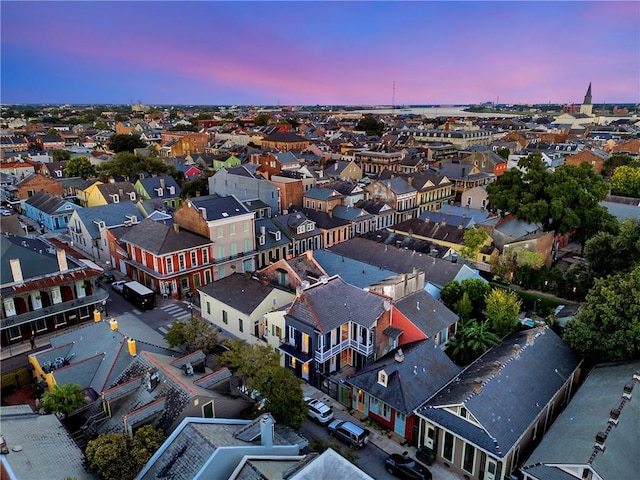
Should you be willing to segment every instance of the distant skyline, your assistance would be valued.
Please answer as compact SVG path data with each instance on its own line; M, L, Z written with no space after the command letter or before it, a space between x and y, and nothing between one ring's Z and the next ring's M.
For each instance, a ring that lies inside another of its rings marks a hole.
M592 82L593 103L638 103L640 99L640 1L581 1L555 2L479 1L399 1L321 2L113 1L109 2L61 1L2 1L0 5L1 74L0 103L143 104L232 105L357 105L476 104L489 101L509 104L582 103L588 84Z

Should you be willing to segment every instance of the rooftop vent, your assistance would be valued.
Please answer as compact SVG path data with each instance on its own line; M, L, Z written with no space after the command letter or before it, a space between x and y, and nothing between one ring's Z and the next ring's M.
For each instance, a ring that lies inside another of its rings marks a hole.
M604 451L605 449L606 433L602 432L598 432L595 437L595 442L594 448Z
M630 401L633 388L633 384L634 383L630 382L626 384L625 385L623 389L623 398L624 398Z
M613 425L617 425L618 423L619 416L621 412L619 408L615 408L610 411L609 423Z
M399 348L396 352L394 358L396 362L401 363L404 361L404 354L401 348Z

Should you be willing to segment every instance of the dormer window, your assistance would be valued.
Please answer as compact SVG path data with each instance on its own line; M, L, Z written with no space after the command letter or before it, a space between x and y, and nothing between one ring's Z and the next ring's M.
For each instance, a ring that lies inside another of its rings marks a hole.
M169 193L170 195L174 195L175 193L175 187L173 186L168 186Z
M115 203L119 203L119 195L117 194L111 194L112 202Z
M385 387L387 387L388 376L384 370L380 370L378 373L378 377L377 382L381 385Z
M305 231L305 226L303 225L297 228L297 233L299 234L303 234Z
M259 238L259 245L265 245L266 241L266 235L260 235Z
M281 233L279 230L275 232L275 239L276 241L280 241L281 239Z
M136 199L136 193L134 192L130 192L128 193L131 201L135 201Z
M57 177L61 178L63 176L63 172L60 170L56 170L55 173Z
M306 227L306 231L313 231L315 228L315 224L313 223L308 223Z
M163 195L163 188L159 187L155 189L157 190L156 191L159 197L162 197Z

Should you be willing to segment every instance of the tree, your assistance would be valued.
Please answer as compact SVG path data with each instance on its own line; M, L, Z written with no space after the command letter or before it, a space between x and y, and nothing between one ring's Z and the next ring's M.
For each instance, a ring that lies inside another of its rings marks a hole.
M111 137L109 141L109 145L112 151L116 153L123 152L128 152L133 153L136 148L143 148L147 146L145 142L137 135L125 134L116 134Z
M385 124L376 120L372 115L365 115L358 123L355 130L361 130L365 131L368 136L381 136L385 126Z
M633 160L630 156L626 155L612 155L605 160L602 175L606 177L610 177L619 166L629 165Z
M209 184L208 179L210 175L202 175L198 177L191 180L185 181L181 187L181 198L190 198L196 196L198 192L202 195L208 195L209 191L208 184Z
M511 282L518 270L524 267L531 269L536 269L544 266L544 258L539 252L529 250L523 247L517 247L513 248L507 249L492 263L491 271L496 275L506 276Z
M449 341L449 352L456 363L466 365L478 357L490 348L501 341L498 336L490 330L487 322L479 322L475 320L469 320L460 325L454 337Z
M256 126L266 126L268 125L271 118L272 117L268 114L257 114L254 120Z
M291 371L279 365L270 365L259 369L254 376L249 378L248 385L251 390L257 390L265 400L262 410L270 412L278 423L288 426L295 430L299 430L306 421L307 407L303 399L303 393L300 380L294 376Z
M134 478L164 441L164 436L161 431L148 425L139 428L131 439L127 434L113 433L103 434L88 442L85 453L90 466L105 480L130 480Z
M228 342L229 350L222 354L219 359L220 363L226 366L238 375L250 377L256 376L258 371L262 368L268 368L280 365L280 354L269 345L246 345L242 340L234 339Z
M564 332L564 340L582 356L593 363L631 360L640 358L640 265L629 274L618 274L597 280L587 296L576 317L569 321Z
M120 152L114 156L112 160L100 164L97 168L97 172L102 179L119 176L131 179L136 179L142 173L146 173L150 175L160 175L169 174L177 180L184 178L184 173L177 171L174 165L169 165L159 158L152 158L140 155L135 155L129 152Z
M630 218L621 223L615 233L605 232L598 233L586 242L584 252L589 268L595 277L601 277L629 271L640 263L640 220Z
M59 385L55 385L51 391L44 393L41 405L45 412L50 413L60 413L65 417L70 415L76 410L86 404L85 396L80 385L69 383Z
M65 169L65 174L69 177L80 177L84 179L95 176L95 168L86 156L79 156L69 160Z
M66 161L71 158L71 152L70 152L66 150L59 149L56 149L52 150L51 155L55 163L56 162Z
M469 228L465 230L463 236L464 245L460 252L463 257L471 260L475 260L477 254L489 237L485 230L476 227L474 228Z
M58 130L56 128L52 127L48 129L46 133L48 135L58 135Z
M492 330L499 338L503 338L517 329L517 319L522 305L521 301L515 292L495 288L490 291L486 298L486 316Z
M611 179L612 194L633 197L640 197L640 166L624 165L626 166L620 166L615 169Z
M498 149L497 154L506 161L508 158L510 154L510 150L506 147L501 147L503 148Z
M469 293L465 291L462 296L455 305L455 310L458 315L462 321L466 321L470 319L473 311L473 306L469 297Z
M461 282L453 281L447 283L440 292L441 299L442 303L456 313L461 314L458 310L458 303L466 292L473 308L468 317L479 318L482 314L485 304L485 297L489 291L489 285L484 281L480 279L466 279Z
M213 326L207 321L198 317L192 317L188 322L174 322L168 329L165 338L170 347L184 345L187 352L191 353L198 350L202 350L206 354L211 353L218 342L217 332Z
M602 229L602 222L607 221L606 209L599 204L609 193L609 185L585 162L579 166L563 165L551 172L546 169L540 155L535 153L520 161L519 167L508 171L487 187L489 208L500 210L501 214L512 213L520 220L541 225L544 231L553 231L560 234L564 234L578 228L582 245L589 238Z

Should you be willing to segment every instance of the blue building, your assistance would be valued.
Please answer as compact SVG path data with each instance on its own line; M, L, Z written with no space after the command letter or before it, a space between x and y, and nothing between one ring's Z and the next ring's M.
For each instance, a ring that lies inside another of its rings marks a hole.
M29 218L37 222L40 227L56 232L61 232L67 230L69 221L74 210L83 208L57 195L51 195L45 192L39 192L24 201L23 205L24 215Z

